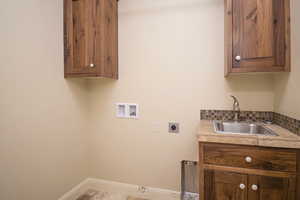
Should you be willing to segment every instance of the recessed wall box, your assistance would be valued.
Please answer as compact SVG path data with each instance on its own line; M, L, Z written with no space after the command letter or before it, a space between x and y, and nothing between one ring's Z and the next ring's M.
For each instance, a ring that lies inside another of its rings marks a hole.
M117 104L116 110L117 108L116 113L116 114L118 118L128 118L137 119L138 117L139 110L138 108L138 104L122 103L117 103L116 106Z
M136 104L128 104L129 112L129 118L136 118L134 119L138 118L138 105Z
M116 113L117 117L122 118L126 118L126 104L120 103L115 104L117 105L117 108Z

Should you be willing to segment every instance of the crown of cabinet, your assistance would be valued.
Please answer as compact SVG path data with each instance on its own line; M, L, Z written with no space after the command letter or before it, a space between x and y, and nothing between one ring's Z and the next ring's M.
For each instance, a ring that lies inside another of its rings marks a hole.
M225 76L238 73L261 72L290 72L290 12L290 0L225 0Z
M64 0L64 56L65 70L64 74L66 78L71 77L103 77L115 79L118 79L118 6L116 0Z

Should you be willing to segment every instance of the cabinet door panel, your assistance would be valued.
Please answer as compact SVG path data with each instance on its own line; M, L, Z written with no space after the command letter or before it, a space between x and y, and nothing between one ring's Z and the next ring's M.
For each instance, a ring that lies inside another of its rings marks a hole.
M250 0L246 0L243 4L242 10L244 11L242 16L244 25L244 30L242 31L243 45L245 46L241 54L243 59L264 58L273 56L273 13L272 6L273 8L272 0L256 1Z
M92 16L94 16L95 11L95 7L93 3L94 0L73 0L72 3L73 27L73 62L72 73L90 73L95 72L95 68L89 66L94 63L95 52L94 48L95 32L95 26L94 26L96 18Z
M248 180L248 200L295 200L295 180L292 178L285 178L271 177L261 176L249 175ZM255 190L252 188L253 186L257 186L257 190Z
M246 200L247 198L247 175L240 174L227 172L216 171L208 170L204 170L204 178L205 184L204 188L205 192L205 200ZM245 185L245 188L243 189L240 188L241 183Z
M232 19L233 27L232 34L233 46L232 67L237 70L241 68L241 72L271 71L282 68L283 71L285 67L285 63L286 51L286 43L285 45L286 38L285 31L286 33L285 20L285 0L234 0L232 3ZM236 58L240 56L240 60Z
M96 25L97 29L96 34L96 56L97 54L96 61L97 65L102 67L97 69L99 74L106 77L111 78L118 78L118 39L117 41L118 36L118 32L117 28L118 24L117 22L118 18L117 13L118 15L118 5L116 0L107 0L103 1L99 0L96 0L97 10L96 14L97 18L102 20L97 21Z
M288 15L290 14L286 12L288 11L283 8L288 7L290 6L284 4L288 4L289 1L285 0L287 2L285 2L281 0L279 1L277 0L277 2L273 4L273 12L277 14L274 14L274 23L273 21L274 27L274 49L275 65L278 66L285 66L289 65L289 60L286 60L286 54L289 49L289 41L287 40L288 36L285 35L286 33L287 28L289 19ZM287 35L290 34L288 30ZM287 21L284 20L288 19Z
M64 53L65 73L65 77L104 77L118 79L118 5L117 0L64 0Z

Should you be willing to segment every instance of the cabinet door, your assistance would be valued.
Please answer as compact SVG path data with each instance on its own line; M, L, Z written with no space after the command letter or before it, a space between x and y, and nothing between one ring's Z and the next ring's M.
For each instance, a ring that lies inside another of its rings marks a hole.
M296 189L295 183L295 179L293 178L285 178L271 177L261 176L249 175L248 180L248 200L295 200Z
M246 200L247 198L247 175L235 173L219 171L208 170L204 170L204 190L205 200Z
M226 26L229 26L230 31L226 40L230 41L232 46L228 49L228 65L230 65L227 73L254 72L290 71L290 51L289 8L289 0L227 0L227 9Z
M98 67L97 70L98 75L109 78L118 79L118 5L117 0L96 0L96 6L97 10L96 15L97 19L101 19L96 22L96 27L97 27L95 44L96 54L96 58L95 62Z
M64 4L65 8L65 18L64 22L65 36L65 63L66 67L65 69L67 74L91 74L96 73L95 56L96 23L96 0L65 0Z

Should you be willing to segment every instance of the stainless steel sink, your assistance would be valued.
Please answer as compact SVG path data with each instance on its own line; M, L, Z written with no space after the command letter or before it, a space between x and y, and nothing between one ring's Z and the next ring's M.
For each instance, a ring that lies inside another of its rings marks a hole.
M214 128L216 133L225 134L238 134L236 133L243 134L259 135L274 136L278 136L276 133L262 124L257 123L237 122L232 122L218 121L214 121L213 124L214 124Z

